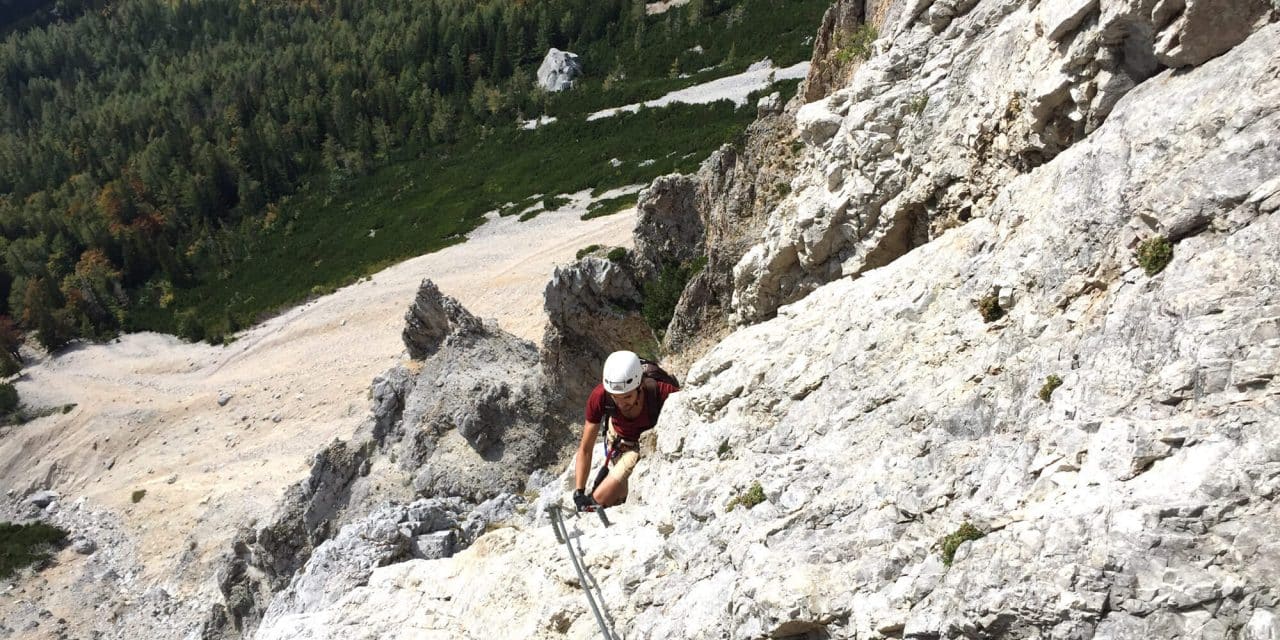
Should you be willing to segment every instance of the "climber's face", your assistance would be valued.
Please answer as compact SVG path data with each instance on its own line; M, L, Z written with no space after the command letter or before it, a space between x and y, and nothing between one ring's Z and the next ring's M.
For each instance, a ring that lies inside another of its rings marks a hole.
M641 394L638 388L623 394L610 394L621 411L625 414L631 414L639 407Z

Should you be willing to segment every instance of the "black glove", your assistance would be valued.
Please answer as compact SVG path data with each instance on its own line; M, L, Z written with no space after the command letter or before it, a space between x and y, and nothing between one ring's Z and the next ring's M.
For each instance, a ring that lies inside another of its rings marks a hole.
M594 502L591 497L585 495L583 489L577 489L573 495L573 499L578 511L583 511L592 506L594 506Z

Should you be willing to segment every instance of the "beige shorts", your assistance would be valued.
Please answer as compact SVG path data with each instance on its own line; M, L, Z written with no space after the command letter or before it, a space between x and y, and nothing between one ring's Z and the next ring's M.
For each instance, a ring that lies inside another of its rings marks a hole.
M620 483L625 483L634 470L640 456L638 445L633 449L626 449L610 462L610 466L609 477L613 478ZM608 433L609 441L609 448L612 450L618 437L611 427Z

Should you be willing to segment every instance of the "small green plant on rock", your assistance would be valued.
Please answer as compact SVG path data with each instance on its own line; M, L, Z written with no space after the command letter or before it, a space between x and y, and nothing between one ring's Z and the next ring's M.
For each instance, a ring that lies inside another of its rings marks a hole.
M918 116L923 113L929 101L929 97L927 93L921 93L917 94L909 101L908 106L911 113Z
M616 247L608 252L607 257L611 262L620 263L626 259L627 251L625 247Z
M1063 381L1059 376L1051 374L1047 377L1045 382L1038 393L1039 399L1048 404L1054 391L1062 385Z
M600 245L596 244L592 244L579 250L576 254L576 259L580 260L584 257L600 249Z
M847 64L854 60L865 60L871 57L872 45L878 36L878 32L873 25L863 24L851 30L844 32L837 40L838 51L835 58L842 64Z
M980 539L986 535L983 532L968 522L964 522L955 532L940 539L939 544L941 548L943 563L948 567L952 564L956 552L960 545L966 542Z
M993 322L1001 318L1005 315L1005 310L1000 306L998 297L995 293L991 293L981 299L978 304L979 311L984 321L988 323Z
M729 454L731 450L728 439L725 439L720 445L717 452L717 456L720 458L723 458Z
M762 486L756 481L752 486L741 494L731 499L726 505L726 512L731 511L737 506L741 505L748 509L764 502L765 498Z
M131 502L135 504L140 502L145 496L147 492L145 489L139 489L132 492L131 497Z
M66 541L67 532L47 524L37 522L23 525L0 522L0 579L7 579L23 567L43 562L49 558L53 549Z
M1138 262L1148 276L1153 276L1159 273L1168 265L1172 258L1172 246L1167 238L1160 236L1156 236L1145 241L1140 244L1137 251Z

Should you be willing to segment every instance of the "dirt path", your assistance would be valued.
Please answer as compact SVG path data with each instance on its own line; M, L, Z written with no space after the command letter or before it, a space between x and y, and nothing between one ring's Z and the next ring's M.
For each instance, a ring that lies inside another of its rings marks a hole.
M20 497L33 488L53 488L66 506L83 497L94 510L107 509L119 516L137 547L138 587L165 582L170 590L208 589L209 570L238 528L267 517L284 489L306 475L312 454L332 439L349 437L369 410L367 391L370 381L403 356L402 319L422 279L428 278L478 316L496 319L503 328L529 340L540 341L545 323L541 295L554 266L572 262L578 249L591 244L630 246L635 210L589 221L579 220L588 196L578 193L572 205L522 223L513 218L492 219L465 243L395 265L366 280L289 311L242 333L229 346L190 345L170 336L148 333L127 335L109 344L84 346L32 362L17 386L23 401L33 406L77 405L70 413L48 416L19 427L0 440L0 487ZM64 619L81 616L76 599L59 595L58 576L72 576L83 557L66 550L58 557L63 566L46 576L43 606ZM0 619L16 599L0 595ZM148 492L136 505L131 498L137 489Z

